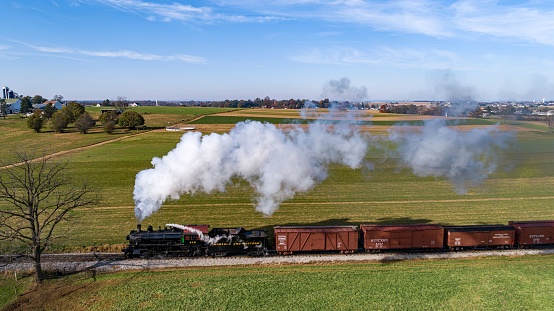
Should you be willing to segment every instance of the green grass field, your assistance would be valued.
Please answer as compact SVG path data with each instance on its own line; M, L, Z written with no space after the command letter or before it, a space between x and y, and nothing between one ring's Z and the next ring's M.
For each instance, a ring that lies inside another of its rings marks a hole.
M354 170L338 165L329 166L328 178L309 192L297 194L294 199L284 202L274 216L266 217L254 210L252 189L245 181L235 180L224 193L184 195L178 200L167 201L159 212L143 221L143 225L162 226L167 223L197 224L268 229L277 224L330 225L370 223L430 223L459 224L506 223L510 220L554 219L554 190L554 135L548 133L545 125L534 123L510 122L506 128L517 132L517 145L498 159L499 169L479 187L470 188L467 195L457 195L448 180L418 177L406 170L398 170L395 159L384 157L382 145L376 141L365 159L374 167ZM301 267L261 267L198 269L170 272L105 275L98 279L96 284L88 284L89 279L82 281L81 299L98 299L90 306L97 309L127 309L134 305L140 308L175 306L177 297L186 306L216 308L240 300L252 301L245 309L256 309L255 293L242 288L237 296L225 296L224 292L202 297L202 291L210 288L210 283L187 283L190 289L198 288L194 295L198 303L184 298L188 291L179 291L177 286L167 289L162 277L189 280L186 275L217 281L218 286L230 291L236 280L248 281L252 275L266 275L272 270L279 279L268 283L291 279L299 286L283 300L299 299L305 307L354 309L358 300L350 302L344 286L320 305L310 300L317 287L324 287L330 297L333 290L325 287L335 268L346 272L339 274L354 284L365 279L373 281L361 284L377 292L375 296L363 298L375 309L403 309L403 300L414 304L424 298L431 298L433 285L444 284L437 296L428 309L472 310L480 302L494 310L506 300L506 310L540 310L537 306L553 306L545 300L547 290L533 291L540 266L553 258L532 256L521 258L378 264ZM58 159L70 161L69 173L79 179L87 179L101 189L103 200L98 207L76 211L72 222L59 227L64 236L50 251L99 250L116 250L125 243L125 235L136 226L132 193L136 173L151 166L152 157L162 157L178 143L182 133L162 131L142 131L138 133L111 135L96 133L83 135L76 133L34 133L24 125L24 118L0 120L3 133L0 139L5 147L0 152L2 158L9 159L9 151L24 146L45 147L53 151L67 150L126 135L124 139L66 154ZM154 122L154 126L147 121L146 126L160 127L227 110L203 110L199 108L137 107L138 111ZM143 291L140 284L127 285L128 293L119 292L117 288L128 278L152 283L163 299L144 301L134 295ZM271 123L279 121L275 114L282 114L284 118L294 118L293 111L271 111L273 117L263 118L267 111L247 110L241 112ZM265 294L276 291L269 306L277 308L277 293L283 293L287 288L260 288ZM15 292L8 276L1 276L0 290ZM219 114L220 124L237 120L236 116ZM466 270L480 282L474 284L464 278ZM432 269L439 266L444 276L434 279ZM473 125L493 124L495 120L478 120ZM210 123L199 119L197 123L207 127L206 133L210 132ZM411 288L415 283L425 289L420 293ZM498 299L493 296L495 290L504 293ZM510 293L527 293L531 298L514 295ZM525 284L522 290L516 292L516 284ZM544 273L552 278L552 271L548 267ZM391 115L401 123L404 116ZM78 280L70 280L70 286L80 284ZM542 282L551 291L553 284ZM297 275L312 281L303 282ZM503 284L511 284L504 292ZM446 275L456 276L448 281ZM257 281L265 284L262 277ZM11 300L13 296L0 299Z
M551 293L554 289L554 269L551 256L536 255L510 258L488 258L386 262L233 267L203 268L192 268L170 271L141 271L94 275L88 273L71 276L63 280L49 281L37 292L30 292L21 303L18 310L33 310L39 308L47 310L279 310L545 310L552 310L554 306Z

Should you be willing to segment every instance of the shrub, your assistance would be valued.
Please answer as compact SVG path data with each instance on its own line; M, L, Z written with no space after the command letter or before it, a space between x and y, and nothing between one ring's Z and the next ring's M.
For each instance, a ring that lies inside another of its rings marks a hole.
M144 125L145 121L141 114L131 110L129 110L122 113L118 120L118 125L132 129L140 125Z
M40 109L38 109L34 111L34 112L27 120L27 126L32 129L37 133L42 129L44 120L42 118L42 113Z

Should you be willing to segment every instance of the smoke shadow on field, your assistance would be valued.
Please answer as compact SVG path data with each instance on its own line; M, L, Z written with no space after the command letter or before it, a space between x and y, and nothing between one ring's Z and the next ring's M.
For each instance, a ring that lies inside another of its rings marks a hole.
M303 223L294 222L274 224L268 225L257 229L261 230L265 230L272 233L274 227L281 226L299 226L303 227L326 226L359 226L360 222L354 222L349 219L345 218L340 218L338 219L331 219L323 220L315 222L301 222Z
M383 218L379 218L377 222L371 222L371 223L387 225L392 225L392 224L396 225L411 224L426 224L434 222L432 221L434 220L423 218L422 218L400 217L387 217Z
M432 219L421 218L401 217L386 217L384 218L379 218L373 221L353 221L347 218L339 218L323 220L315 222L304 222L300 223L296 222L282 223L269 225L255 229L261 230L272 231L275 226L304 226L308 227L315 226L358 226L361 224L376 224L380 225L403 224L426 224L434 222Z
M306 227L329 226L354 226L358 227L362 224L392 225L419 224L426 224L434 222L430 219L421 218L401 217L388 217L384 218L380 218L375 221L353 221L347 218L338 218L323 220L315 222L301 222L303 223L294 222L274 224L252 229L253 230L263 230L267 231L269 237L274 239L274 227L281 226L295 226Z

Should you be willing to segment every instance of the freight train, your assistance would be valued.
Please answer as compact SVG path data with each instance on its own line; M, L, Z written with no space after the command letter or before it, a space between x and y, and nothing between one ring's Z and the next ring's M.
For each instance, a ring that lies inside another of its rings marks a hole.
M218 256L239 255L260 256L267 255L270 251L282 255L313 252L322 253L330 252L343 253L393 251L423 251L427 250L444 251L459 251L469 249L497 249L539 247L554 244L554 220L544 220L540 221L511 221L506 225L477 225L451 226L436 224L420 224L398 225L364 224L357 226L277 226L273 228L275 238L270 240L266 230L247 230L241 227L235 228L214 228L210 230L208 225L192 225L186 226L174 224L155 230L150 225L146 230L142 230L140 225L127 236L130 245L123 251L127 257L167 257Z

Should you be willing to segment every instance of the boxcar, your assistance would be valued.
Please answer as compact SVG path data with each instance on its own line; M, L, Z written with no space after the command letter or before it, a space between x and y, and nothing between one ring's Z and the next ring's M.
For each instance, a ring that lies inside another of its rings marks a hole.
M515 231L513 227L504 225L468 225L464 226L444 226L445 232L445 246L452 250L474 249L485 248L512 248L515 241Z
M521 248L538 245L543 245L554 244L554 240L553 236L554 230L554 221L550 220L544 220L542 221L510 221L508 224L514 228L516 233L516 244Z
M403 249L439 249L443 248L444 233L444 229L441 225L431 224L394 225L393 225L362 224L360 226L363 237L363 248L368 251Z
M277 253L282 254L291 254L297 252L337 251L344 253L350 253L358 250L359 233L357 226L276 226L274 230L276 249Z

